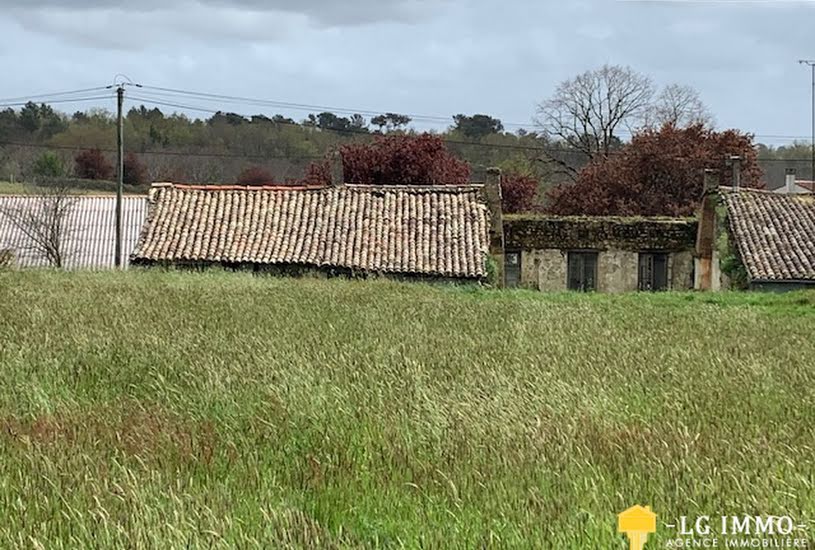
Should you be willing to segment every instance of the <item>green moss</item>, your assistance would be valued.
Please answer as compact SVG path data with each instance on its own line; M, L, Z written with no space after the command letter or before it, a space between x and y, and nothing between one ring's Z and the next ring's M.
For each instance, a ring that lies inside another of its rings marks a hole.
M645 216L566 216L522 213L522 214L505 214L503 216L504 220L511 221L545 221L554 220L580 222L594 222L598 223L607 222L612 222L622 224L636 224L645 222L675 223L680 224L695 223L696 218L692 217Z
M691 250L694 246L697 230L697 223L694 219L674 218L651 218L579 217L505 216L504 221L506 247L515 249L570 248L574 249L589 248L635 250L655 249L672 250Z

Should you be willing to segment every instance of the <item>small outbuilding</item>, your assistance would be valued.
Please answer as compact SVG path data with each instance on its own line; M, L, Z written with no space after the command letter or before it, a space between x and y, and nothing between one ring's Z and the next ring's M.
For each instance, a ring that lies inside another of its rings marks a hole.
M780 194L764 190L721 188L709 193L703 206L702 216L714 221L705 225L705 231L700 231L700 256L705 254L708 242L712 244L721 276L713 276L708 287L715 290L716 286L781 291L815 287L815 194Z
M294 274L313 271L353 275L387 274L399 277L443 280L480 281L487 277L486 261L490 243L490 220L481 185L449 186L405 186L335 185L327 187L289 186L250 187L155 184L150 190L148 216L131 260L136 265L217 266Z

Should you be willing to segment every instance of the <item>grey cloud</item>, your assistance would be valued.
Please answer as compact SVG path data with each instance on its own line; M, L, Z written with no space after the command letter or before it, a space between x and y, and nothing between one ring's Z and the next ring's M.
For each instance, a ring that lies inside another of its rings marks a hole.
M536 103L550 95L559 81L604 63L627 65L652 77L659 86L673 82L696 86L722 125L771 134L809 134L809 74L794 62L800 57L815 57L810 38L815 3L625 2L610 0L399 0L141 0L138 4L121 0L0 0L0 34L7 38L0 46L0 60L15 77L7 82L7 96L50 91L90 85L123 71L143 83L297 102L441 115L463 112L487 112L512 123L529 121Z
M141 51L157 48L171 44L183 51L190 43L220 44L229 43L233 45L249 42L277 42L286 38L296 29L305 26L304 17L291 14L258 13L205 7L199 5L184 9L164 9L151 12L129 12L116 9L103 9L83 11L73 11L58 9L29 11L25 10L11 10L16 20L25 30L65 40L87 48L100 48Z
M240 11L245 10L260 13L282 12L303 15L318 24L328 26L350 26L381 22L392 22L413 23L425 20L451 0L360 0L354 1L320 0L172 0L143 0L136 5L127 0L0 0L0 6L12 10L12 13L27 13L52 9L77 12L82 11L116 10L129 13L145 13L171 10L194 9L196 5L224 10Z
M440 5L446 4L449 0L358 0L353 2L330 0L239 0L235 2L220 0L202 0L208 4L225 7L238 7L264 11L270 10L304 14L313 20L328 25L354 25L381 22L394 22L413 23L428 19L437 11Z

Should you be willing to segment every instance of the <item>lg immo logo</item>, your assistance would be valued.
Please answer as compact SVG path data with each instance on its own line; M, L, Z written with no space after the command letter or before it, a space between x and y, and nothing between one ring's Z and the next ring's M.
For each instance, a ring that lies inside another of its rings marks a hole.
M656 514L652 512L649 506L644 506L636 505L618 514L618 531L625 534L628 538L630 546L630 550L642 550L649 534L656 532Z
M666 532L662 536L662 548L753 548L770 549L811 548L807 534L808 525L797 521L790 515L766 515L762 516L742 515L701 515L695 517L681 516L673 522L663 524ZM618 514L618 531L628 538L630 550L640 550L644 548L649 534L657 532L657 517L650 507L636 505Z

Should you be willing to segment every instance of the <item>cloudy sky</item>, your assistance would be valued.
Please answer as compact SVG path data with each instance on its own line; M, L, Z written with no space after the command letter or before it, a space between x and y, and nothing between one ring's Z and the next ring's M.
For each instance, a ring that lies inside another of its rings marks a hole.
M769 1L469 0L179 0L0 0L0 55L5 72L0 99L106 85L120 72L147 85L372 111L389 111L446 117L455 113L488 113L509 123L530 124L536 103L550 95L559 81L605 63L627 65L652 77L658 85L674 82L695 86L715 116L718 127L736 127L755 132L763 142L786 143L788 135L806 138L810 132L810 72L796 63L799 58L815 58L815 1ZM222 104L215 100L199 100L192 104L241 112L281 112L299 119L306 111ZM93 103L113 108L111 100L97 100ZM78 105L60 104L66 112Z

